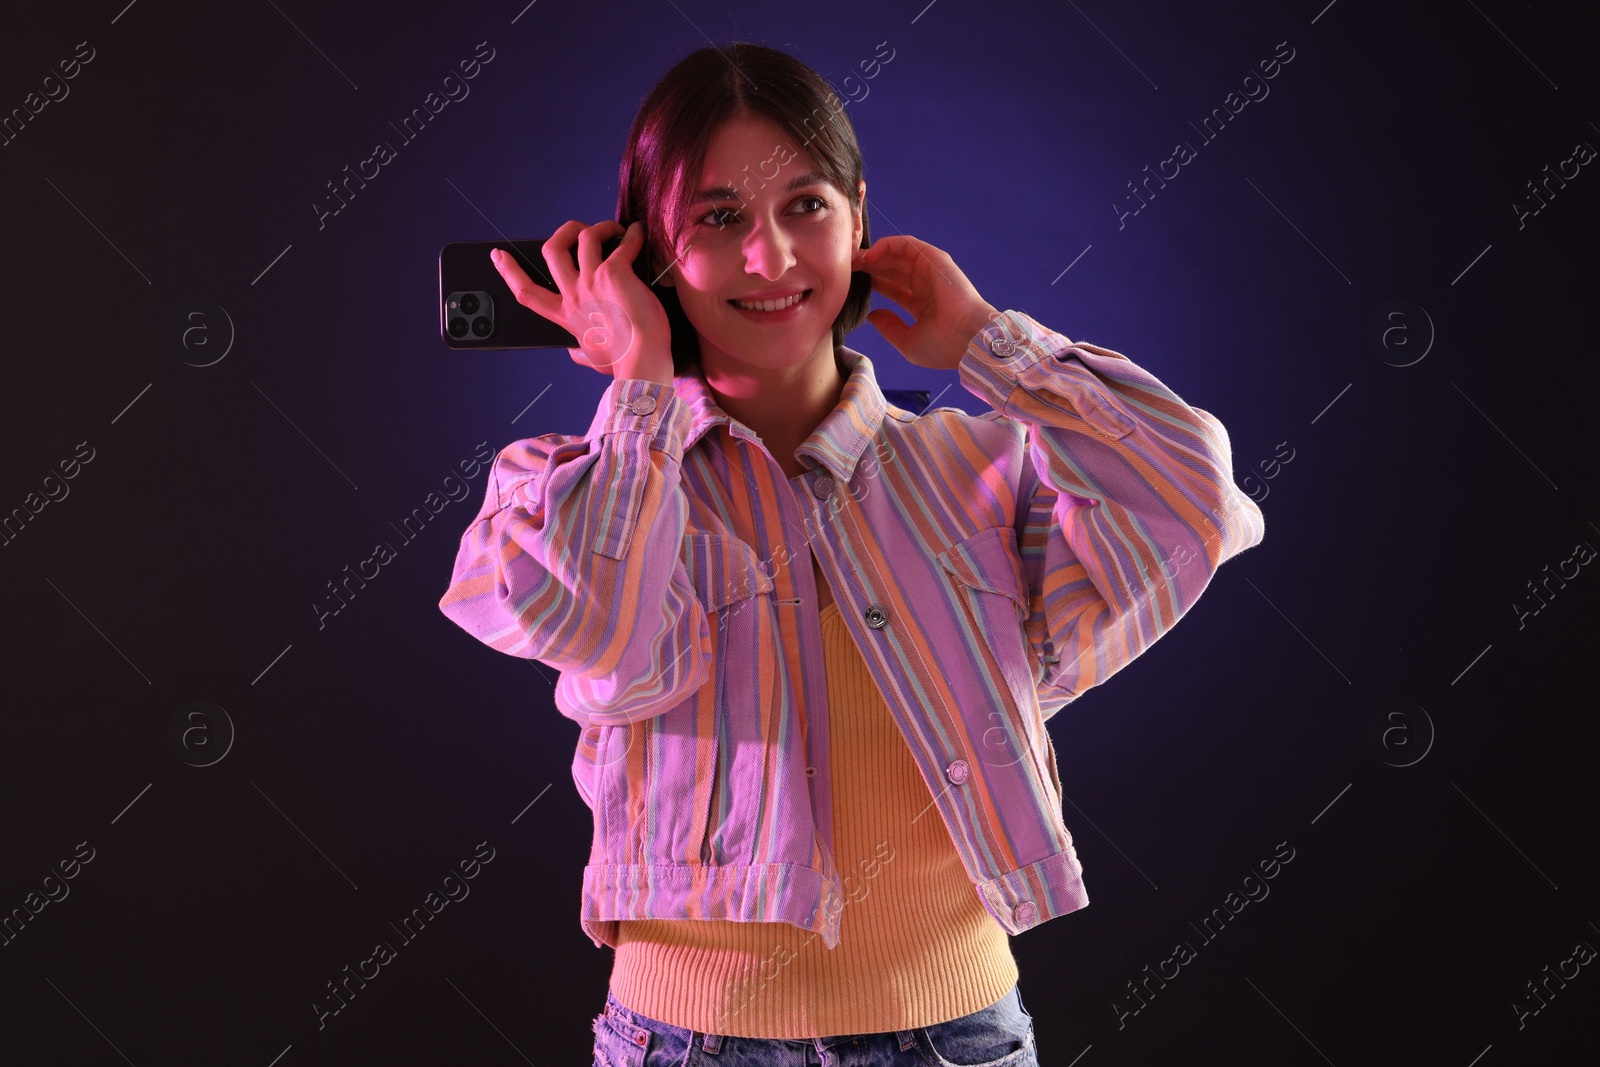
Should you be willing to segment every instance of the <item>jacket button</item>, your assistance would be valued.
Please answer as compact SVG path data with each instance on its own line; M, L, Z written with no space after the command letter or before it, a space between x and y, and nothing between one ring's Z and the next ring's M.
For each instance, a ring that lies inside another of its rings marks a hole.
M806 776L814 776L816 773L816 768L812 766L808 766L805 770Z
M1037 916L1037 908L1033 901L1023 901L1015 906L1013 910L1013 918L1018 925L1025 926L1032 924Z
M879 605L873 605L864 612L864 617L868 625L875 629L881 629L888 621L887 613Z
M967 779L970 767L965 760L957 759L947 767L947 776L954 784L963 784Z
M812 489L815 496L825 500L833 494L835 487L834 480L826 474L822 474L812 480Z
M633 399L629 405L630 410L635 414L641 416L648 415L656 409L656 400L653 396L643 395Z

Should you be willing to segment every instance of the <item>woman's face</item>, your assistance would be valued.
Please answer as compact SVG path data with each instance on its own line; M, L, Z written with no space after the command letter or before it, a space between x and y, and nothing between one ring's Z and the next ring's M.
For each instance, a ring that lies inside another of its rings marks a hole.
M826 181L812 159L780 125L765 117L742 117L729 120L714 133L701 174L691 187L692 201L677 229L677 259L661 283L674 285L683 308L700 338L702 365L728 366L728 360L765 369L791 368L832 349L831 329L849 293L852 255L862 238L861 216L837 188ZM784 297L804 293L798 305L775 311L745 309L736 303ZM865 182L859 185L857 204L864 198Z

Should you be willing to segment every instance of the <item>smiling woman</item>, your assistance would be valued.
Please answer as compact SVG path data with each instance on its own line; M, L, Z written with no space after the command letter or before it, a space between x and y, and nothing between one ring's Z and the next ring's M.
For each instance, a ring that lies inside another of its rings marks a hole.
M843 101L814 70L787 54L740 42L722 53L706 48L686 58L662 79L638 110L619 172L618 221L644 223L651 276L659 280L672 326L674 372L696 374L720 410L752 431L787 479L797 479L817 465L797 450L839 406L852 367L843 338L866 319L873 279L856 259L871 244L862 156ZM1004 933L973 894L948 834L930 821L909 829L929 794L891 717L856 658L839 660L830 678L833 736L853 751L858 767L841 750L828 784L837 819L834 840L842 881L826 895L827 922L844 924L840 903L854 895L851 867L877 849L897 847L903 858L888 887L853 909L844 943L825 951L812 933L781 922L683 921L643 918L619 921L609 1007L597 1024L597 1053L603 1054L618 1025L651 1028L666 1043L737 1035L752 1058L770 1041L869 1030L874 1041L904 1048L914 1029L932 1023L976 1027L981 1061L1031 1062L1031 1028L1022 1012L972 1018L1011 1005L1018 972ZM836 658L851 656L829 583L811 546L815 533L807 515L796 561L809 573L820 627ZM862 475L819 501L831 517L853 499ZM783 950L783 966L755 976L750 960L772 958L774 945ZM767 598L748 595L718 613L723 620ZM918 991L897 1001L881 998L894 985ZM874 974L865 1006L857 984L863 972ZM770 554L774 563L791 555L785 539ZM855 795L875 769L878 787ZM688 973L713 980L686 984Z
M1023 1006L1008 937L1088 905L1045 719L1128 665L1189 610L1223 561L1262 540L1261 511L1233 485L1228 438L1220 423L1116 351L1069 339L1020 312L990 306L947 252L908 234L869 240L862 155L842 101L810 66L783 52L741 41L688 54L644 97L623 150L615 221L564 223L541 249L560 293L533 284L508 255L494 261L520 302L573 332L572 359L611 377L587 434L543 434L500 451L478 516L464 533L441 611L490 648L556 667L555 708L582 726L571 771L595 824L579 915L585 933L615 953L605 1007L595 1020L594 1063L611 1067L688 1062L699 1047L727 1067L800 1061L802 1040L830 1063L1037 1066L1032 1019ZM843 342L865 320L913 366L950 373L993 410L974 416L951 406L917 414L889 404L872 361ZM912 319L867 304L874 291Z

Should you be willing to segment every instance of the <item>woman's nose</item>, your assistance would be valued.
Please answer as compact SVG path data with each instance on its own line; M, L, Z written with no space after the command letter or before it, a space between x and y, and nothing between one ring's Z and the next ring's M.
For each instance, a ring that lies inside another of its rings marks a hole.
M746 239L743 246L747 273L771 280L781 278L796 261L791 250L791 241L781 227L762 223L756 225Z

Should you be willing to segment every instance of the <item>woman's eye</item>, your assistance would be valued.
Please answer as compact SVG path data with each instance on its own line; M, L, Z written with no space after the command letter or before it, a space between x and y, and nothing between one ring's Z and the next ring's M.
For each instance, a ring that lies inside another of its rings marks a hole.
M739 212L734 209L714 208L701 218L701 224L711 226L720 229L733 224L737 224L740 220ZM815 202L814 209L798 212L804 215L815 214L829 206L824 198L814 195L807 195L795 202L799 205Z

